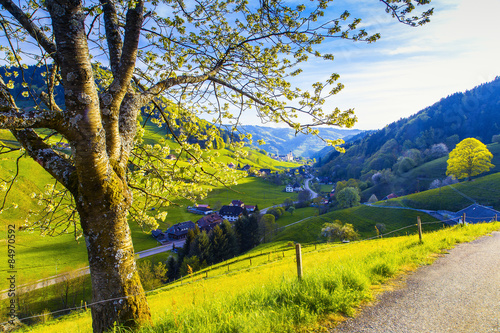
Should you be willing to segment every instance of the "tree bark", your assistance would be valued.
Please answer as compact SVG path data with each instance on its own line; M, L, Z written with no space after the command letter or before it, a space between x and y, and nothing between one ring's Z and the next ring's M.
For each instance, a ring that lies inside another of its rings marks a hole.
M137 272L131 235L126 216L129 205L127 190L117 188L113 198L120 204L104 204L98 197L79 207L81 220L88 253L92 285L92 304L91 308L93 327L93 332L98 333L104 332L113 327L114 324L122 324L128 327L138 327L146 323L150 323L150 314L144 291Z

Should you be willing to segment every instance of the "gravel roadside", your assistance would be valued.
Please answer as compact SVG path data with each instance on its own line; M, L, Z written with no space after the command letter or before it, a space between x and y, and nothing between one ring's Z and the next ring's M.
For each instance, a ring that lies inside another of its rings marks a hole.
M368 332L373 333L442 333L446 332L461 333L467 333L500 332L500 232L495 232L490 236L486 236L469 243L459 244L446 255L438 259L431 265L420 268L415 273L408 276L403 287L393 291L386 292L378 297L378 302L372 306L365 307L356 318L351 318L337 326L331 333L347 332L354 333Z

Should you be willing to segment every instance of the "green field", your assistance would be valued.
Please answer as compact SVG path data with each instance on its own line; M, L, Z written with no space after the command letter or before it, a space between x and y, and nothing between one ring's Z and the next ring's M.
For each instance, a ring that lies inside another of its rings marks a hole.
M17 231L16 238L16 256L19 285L32 281L71 271L88 265L86 249L83 240L76 242L72 233L62 235L55 237L43 236L37 231ZM36 201L31 198L32 192L43 191L46 184L54 184L53 178L34 161L28 157L24 157L19 160L19 175L9 194L5 209L0 213L0 239L6 239L7 225L16 225L17 229L24 224L30 210L35 211L39 209ZM234 186L230 189L222 187L216 188L203 203L228 205L233 199L243 200L247 205L257 205L262 208L282 203L288 196L296 201L297 194L288 194L283 191L284 186L276 186L256 177L247 177L239 179L239 184ZM177 200L175 205L165 208L169 213L165 222L160 222L160 228L165 229L176 223L189 220L196 221L202 216L187 212L186 207L193 204L186 200ZM250 164L256 167L268 168L275 170L282 168L297 166L297 164L276 161L258 152L249 152L248 158L240 161L241 165ZM151 237L149 232L144 232L136 223L130 223L135 251L140 251L157 246L157 242ZM16 173L16 160L18 153L0 154L0 176L5 179L11 179ZM148 123L146 127L145 140L153 144L162 137L163 131ZM10 132L0 129L0 141L15 147L17 144ZM222 160L232 161L233 152L227 149L220 151ZM8 281L0 280L0 291L8 287ZM0 264L0 271L5 271L7 267L7 262L3 260ZM259 167L257 161L265 164ZM174 150L176 143L171 143ZM16 209L13 203L17 205Z
M454 212L458 211L476 202L483 205L490 206L497 210L500 210L500 172L482 177L473 179L472 181L464 181L460 183L436 189L429 190L382 202L376 203L380 205L408 207L433 210L446 210Z
M499 222L448 228L435 232L424 234L423 243L419 243L417 236L403 236L346 244L305 245L302 250L304 277L301 282L297 281L294 248L284 244L269 251L255 250L248 254L214 266L149 294L148 299L153 317L153 326L138 332L286 332L324 330L322 326L342 317L352 315L359 304L372 299L377 286L391 278L432 262L438 254L460 242L467 242L499 228ZM45 333L60 332L91 332L90 311L81 311L43 325L32 327L24 331Z
M382 222L386 227L385 234L400 228L410 226L412 227L395 234L399 236L416 232L416 228L417 216L420 216L422 222L439 222L435 219L427 214L410 210L400 209L392 209L363 206L358 206L352 208L335 211L322 215L313 217L301 223L286 228L275 237L273 241L291 241L310 244L316 242L325 241L320 236L321 229L324 224L339 220L343 223L352 223L362 239L372 237L376 235L375 225ZM435 230L444 226L440 223L430 224L425 226L426 230Z

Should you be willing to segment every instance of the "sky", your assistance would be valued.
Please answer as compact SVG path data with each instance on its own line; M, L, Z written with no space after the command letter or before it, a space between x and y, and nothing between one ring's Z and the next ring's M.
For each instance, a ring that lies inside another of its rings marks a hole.
M294 84L308 91L312 83L328 79L332 73L337 73L345 87L341 92L326 102L324 109L345 109L354 108L358 121L353 128L364 130L379 129L395 121L412 115L451 94L471 89L480 84L491 81L500 74L500 21L496 18L500 10L500 0L431 0L431 4L423 7L424 11L434 6L434 14L431 18L431 22L421 27L415 28L399 23L385 12L384 4L376 0L334 0L326 13L325 18L330 19L336 18L347 9L351 14L351 18L362 18L359 28L365 28L369 34L378 33L382 36L380 40L372 44L336 39L324 42L321 46L321 53L332 53L336 60L327 62L310 57L311 61L300 66L304 71ZM244 125L262 125L256 114L247 113L240 119ZM302 3L309 4L308 0L286 0L291 5ZM283 124L265 123L265 126L287 126ZM213 116L209 115L206 119L211 120Z
M497 18L500 8L500 0L432 0L430 5L422 8L434 7L434 14L431 18L431 22L421 27L415 28L398 23L385 13L383 4L373 0L363 0L351 1L334 1L335 10L348 9L352 17L362 17L361 27L372 33L379 32L382 37L379 41L369 44L336 39L321 46L335 57L335 62L327 62L329 71L325 70L325 63L318 61L308 63L303 69L302 82L312 83L327 77L333 72L340 74L340 82L346 85L344 89L326 103L326 107L343 109L354 108L358 121L354 128L365 130L382 128L389 123L412 115L451 94L471 89L479 84L491 81L500 74L500 22ZM245 122L259 124L257 119L249 117Z

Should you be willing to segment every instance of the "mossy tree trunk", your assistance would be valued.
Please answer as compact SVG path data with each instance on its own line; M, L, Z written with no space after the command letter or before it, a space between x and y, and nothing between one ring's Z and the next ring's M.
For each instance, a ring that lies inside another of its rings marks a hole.
M0 127L9 129L33 159L70 191L75 200L87 248L92 284L92 315L94 332L105 332L117 323L132 327L136 327L151 320L149 309L136 267L131 235L127 220L127 214L132 204L132 197L127 184L125 171L134 142L137 117L142 99L129 88L135 64L140 30L143 20L143 0L135 1L129 8L127 14L128 27L121 42L115 8L111 3L103 1L112 67L113 81L105 91L100 91L96 85L89 53L88 37L85 26L86 13L81 1L65 1L47 0L46 5L51 17L54 41L44 38L42 31L10 0L1 0L1 4L9 11L54 60L54 67L59 68L65 96L65 108L58 107L54 101L54 96L45 96L44 102L49 109L36 109L28 113L19 110L5 83L0 77L0 100L4 113L0 119ZM41 138L32 128L48 128L64 136L72 147L72 157L55 150Z
M113 189L114 193L112 198L116 203L106 202L106 198L96 195L79 208L88 254L92 285L92 320L94 332L103 332L113 326L115 322L131 327L137 327L150 321L149 309L136 267L130 229L127 222L126 214L131 197L120 193L127 193L126 187Z

